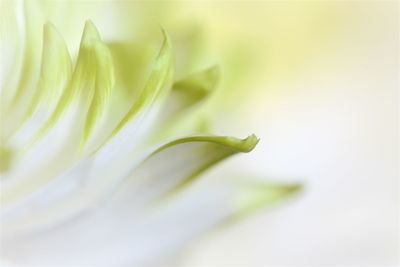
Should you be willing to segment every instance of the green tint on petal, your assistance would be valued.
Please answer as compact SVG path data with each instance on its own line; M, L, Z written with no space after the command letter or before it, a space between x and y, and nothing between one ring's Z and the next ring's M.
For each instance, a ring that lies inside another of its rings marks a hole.
M114 130L110 137L116 134L129 121L133 118L141 111L145 108L150 106L161 96L165 95L169 90L173 75L174 71L174 55L170 38L167 33L167 32L163 30L164 40L159 53L157 57L151 73L149 78L143 90L138 99L132 106L124 117Z
M95 51L96 63L96 74L93 99L88 112L84 133L83 142L85 142L89 136L95 125L95 124L106 110L106 106L108 103L110 95L110 92L114 85L114 73L112 57L108 48L105 44L101 43L95 43L94 47Z
M252 214L262 208L292 195L299 192L302 188L302 184L296 183L292 184L268 183L263 183L259 182L261 183L243 184L241 191L238 194L235 200L235 213L232 219L240 219Z
M35 5L34 1L24 1L23 4L24 15L24 19L23 24L25 37L24 60L22 67L21 74L18 86L16 89L12 104L15 105L19 102L32 87L33 78L35 75L35 65L40 59L40 53L37 52L40 51L40 43L41 35L38 35L36 30L40 28L41 19L41 12L39 8Z
M217 87L220 77L220 68L217 66L213 66L202 71L191 75L181 80L174 83L173 88L173 94L177 95L183 108L185 108L198 102L206 97L211 92Z
M101 43L99 32L91 21L87 21L84 29L80 46L78 57L71 81L71 82L59 104L59 108L63 109L73 100L75 96L84 95L91 95L94 93L94 89L96 77L97 68L98 68L96 52L96 45Z
M253 134L244 139L239 139L234 137L222 136L197 136L182 138L171 142L163 146L156 150L153 154L160 152L170 147L177 145L189 143L194 142L199 142L207 144L217 145L224 146L225 150L229 150L235 152L248 152L252 151L259 141L259 139Z
M239 152L249 152L255 147L259 140L254 134L244 139L239 139L231 137L217 136L195 136L178 139L164 145L151 154L142 164L140 168L144 168L148 176L158 180L154 183L163 184L169 184L164 194L173 193L187 185L195 179L200 174L221 161Z
M9 169L12 162L13 152L12 150L0 145L0 173L5 172Z
M194 131L197 132L202 133L206 133L211 132L212 127L210 122L208 118L206 117L199 117L197 118L196 119L195 124L193 128Z
M112 42L107 44L111 52L113 58L116 78L116 85L122 97L127 98L137 98L144 84L146 76L149 72L149 66L153 58L155 52L154 49L145 42L144 43L138 42Z
M201 107L200 103L205 103L204 100L212 94L216 89L220 80L221 72L219 66L215 65L206 69L190 75L174 83L171 93L168 97L167 102L164 106L158 122L158 130L153 133L151 140L156 140L164 138L167 136L184 136L193 133L205 133L209 132L210 128L209 122L205 115L201 113Z
M66 46L62 37L51 23L46 23L44 27L43 46L42 59L39 84L36 91L28 113L28 116L32 114L41 100L47 103L57 102L66 84L70 80L72 69L72 62Z
M1 91L5 90L1 100L2 110L8 114L12 114L12 116L4 116L1 121L2 125L1 135L5 140L10 138L21 125L30 106L37 84L39 75L42 40L42 35L38 33L42 27L42 18L41 11L35 3L35 1L20 1L13 3L18 1L6 1L6 5L15 7L17 27L13 27L12 30L17 32L18 44L15 44L15 59L13 70L6 75L7 83ZM7 44L10 38L12 43L12 35L4 37L1 42ZM4 33L8 35L7 30Z
M99 34L92 22L87 21L83 33L79 52L75 68L70 81L63 93L54 112L42 128L37 138L41 136L46 132L57 122L60 117L67 109L70 103L74 100L80 101L79 105L83 108L89 106L95 93L96 80L99 66L97 52L100 49L96 49L101 43Z

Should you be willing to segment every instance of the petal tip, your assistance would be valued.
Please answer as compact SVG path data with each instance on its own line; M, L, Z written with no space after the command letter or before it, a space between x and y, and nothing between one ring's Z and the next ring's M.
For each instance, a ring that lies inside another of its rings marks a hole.
M94 24L91 20L87 20L85 23L84 29L82 37L82 44L86 44L91 43L94 41L97 41L101 39L100 36L99 32Z
M246 188L241 190L238 194L236 201L236 210L233 217L240 218L246 217L247 215L252 214L265 207L273 204L296 194L300 192L303 187L303 183L278 184L272 183L260 184L256 183L254 184L249 184Z
M260 139L254 134L253 134L242 140L243 141L241 149L245 152L249 152L253 150L256 146L258 143Z

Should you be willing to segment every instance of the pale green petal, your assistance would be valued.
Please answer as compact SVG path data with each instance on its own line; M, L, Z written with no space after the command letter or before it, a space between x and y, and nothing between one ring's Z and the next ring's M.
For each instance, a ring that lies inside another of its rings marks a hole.
M72 67L72 63L64 41L53 25L47 22L44 27L43 41L42 58L39 82L34 95L32 103L31 103L23 123L10 139L9 142L13 144L14 147L19 147L27 143L37 132L50 117L55 108L71 77Z
M82 39L80 50L75 68L70 81L62 95L55 110L39 131L23 149L20 154L18 160L18 164L8 176L3 185L5 189L3 204L16 202L34 192L45 185L76 160L76 148L81 142L86 120L86 115L91 104L96 88L97 79L102 80L98 76L102 74L106 76L103 71L100 58L103 56L99 34L94 26L91 22L87 22L85 28Z
M33 217L29 220L42 223L49 221L59 221L96 205L113 191L118 189L113 201L119 201L127 196L131 198L129 207L133 210L151 203L154 200L167 196L183 187L204 171L226 158L240 152L250 152L259 141L256 136L252 135L244 139L239 139L231 137L215 136L198 136L183 138L167 143L148 155L140 164L136 161L130 165L140 165L129 174L123 183L116 173L111 181L106 180L105 187L102 174L97 172L94 178L89 170L95 165L90 161L84 161L66 174L55 178L53 183L43 187L41 194L31 198L24 204L30 206L44 198L48 198L47 205L43 205L42 209L37 209L35 214L24 214ZM18 223L16 221L10 225L9 229L17 229L24 227L23 220ZM66 197L64 191L56 188L70 188ZM86 187L79 190L79 186L83 181ZM16 213L16 219L22 214Z
M165 97L166 93L169 91L174 70L174 55L170 38L167 33L163 30L164 39L163 43L154 65L152 68L152 72L141 94L138 99L133 105L115 129L112 134L113 136L126 125L131 119L135 118L138 113L145 110L149 108L158 100Z
M127 169L131 169L138 164L138 158L143 159L144 153L137 150L137 146L141 145L140 140L131 133L140 131L148 124L149 120L143 121L137 118L137 113L127 114L128 122L121 126L121 130L106 144L106 148L90 156L87 162L84 161L86 165L93 167L93 173L89 173L84 177L79 178L91 181L86 183L92 185L88 194L71 194L71 201L66 201L75 207L75 200L88 197L89 203L80 201L78 206L84 208L101 198L120 180ZM63 114L70 114L70 108L78 106L84 111L85 98L92 85L91 81L97 72L98 65L92 66L97 51L93 48L98 42L98 33L89 21L86 25L82 40L80 53L78 57L77 64L69 85L61 100L62 108L49 126L49 129L61 127L59 120ZM139 101L136 105L141 118L147 113L152 112L159 106L169 90L172 82L172 75L174 59L171 45L168 36L164 33L165 40L157 57L153 71ZM28 174L26 178L20 175L25 168L21 168L19 172L12 177L17 182L8 185L7 203L3 205L24 201L23 197L28 197L39 188L52 188L50 182L58 179L69 184L72 179L64 179L76 174L74 168L64 176L48 170L55 164L52 159L47 160L51 166L40 168L46 170L51 175ZM30 152L25 161L30 164L38 159L44 158ZM71 130L79 131L79 121L85 116L85 112L77 113L79 117ZM39 153L44 146L40 140L35 147ZM58 207L58 203L54 200L54 206ZM134 154L134 160L128 155ZM64 160L55 159L59 162L64 162ZM45 148L46 152L52 148ZM71 213L63 212L67 216Z
M17 86L19 75L23 58L23 49L24 45L23 41L23 37L21 33L21 23L18 23L18 6L16 2L6 1L0 1L0 37L2 41L0 44L0 60L1 64L0 73L0 114L4 114L9 103L15 93L13 89ZM0 128L4 128L4 119L2 115L0 123ZM4 138L4 130L0 131L0 135Z
M41 28L42 17L41 16L41 11L33 1L24 1L22 5L23 5L24 21L25 45L24 52L24 62L22 66L22 69L20 78L19 83L16 89L12 104L15 105L20 101L22 97L27 97L27 93L31 90L35 83L35 79L38 63L40 59L40 53L38 53L40 50L41 41L41 36L37 34L37 29Z
M201 133L203 134L209 132L209 123L206 117L202 114L200 112L205 99L209 97L217 88L221 74L220 66L214 65L210 67L190 75L174 83L172 90L158 120L157 130L154 131L152 137L150 137L150 142L168 137L174 137L183 136L194 133Z
M115 166L111 164L119 170L125 171L125 166L129 166L132 160L137 157L139 146L142 150L146 145L144 141L154 127L156 118L159 114L160 108L164 102L171 88L174 69L174 55L170 39L165 31L163 31L164 39L163 43L153 65L149 76L143 90L136 101L134 102L119 121L107 125L101 135L97 136L97 142L92 142L91 145L94 149L91 148L89 154L96 156L96 167L99 163L99 169L103 168L105 164L110 164L110 161L115 161ZM110 169L104 171L112 173ZM117 104L114 99L113 105Z
M182 138L168 143L162 146L151 154L131 175L136 181L132 180L133 184L137 181L144 181L143 187L152 188L154 194L165 195L176 191L193 181L197 176L219 162L239 152L249 152L257 145L258 139L254 134L244 139L239 139L231 137L215 136L197 136Z
M108 69L112 67L105 48L101 41L100 36L96 28L91 21L86 21L85 28L82 37L78 58L70 81L62 95L52 115L44 125L35 140L35 141L55 125L61 116L68 108L72 102L78 102L82 109L81 116L85 116L93 101L95 95L97 95L94 107L91 110L91 120L86 129L87 135L98 117L99 109L103 107L105 102L113 80L112 72ZM104 82L104 86L100 86L98 79ZM101 73L104 77L100 78Z
M39 84L29 110L29 116L33 112L41 100L47 105L57 102L66 84L70 80L72 69L72 64L70 56L64 41L53 25L50 23L46 23L44 27L43 36L42 62L41 67Z
M174 83L172 93L178 98L177 105L181 109L186 108L198 102L206 97L217 87L220 77L220 68L215 65L197 73L190 75L187 77Z
M150 49L149 45L139 44L132 42L123 43L125 42L106 43L111 54L115 78L115 82L110 92L108 102L103 109L103 116L100 117L90 136L85 143L84 148L84 154L89 155L98 149L110 136L114 129L132 106L138 98L138 96L144 87L153 63L155 53L154 49Z
M0 147L0 175L2 172L6 172L10 167L12 162L13 155L13 151L12 150L2 146L1 144Z
M94 47L95 49L96 61L97 67L96 65L97 70L95 82L94 94L92 102L88 112L88 115L84 132L84 142L86 141L94 127L96 123L103 114L107 111L106 107L109 101L110 92L114 85L114 72L112 58L109 50L107 46L101 43L96 43Z
M12 12L11 7L15 8L17 27L12 28L17 31L18 39L18 44L15 45L16 55L14 65L12 71L7 74L5 88L2 88L2 103L1 111L10 114L14 114L11 116L3 116L1 123L2 130L1 135L6 139L10 137L18 128L21 124L32 100L38 80L40 68L40 62L42 42L41 30L43 21L41 11L34 1L9 1L5 1L5 12ZM0 42L8 42L9 37L7 37ZM12 43L12 34L10 37Z
M128 42L113 42L107 43L113 57L116 79L116 86L121 97L132 99L137 98L145 84L146 79L148 74L151 70L151 64L157 51L147 43L135 42L126 41Z
M243 181L243 182L239 184L239 191L235 197L234 210L234 214L232 215L232 219L240 219L248 216L262 208L263 208L298 192L302 188L302 184L297 183L289 184L282 183L254 182L247 182Z

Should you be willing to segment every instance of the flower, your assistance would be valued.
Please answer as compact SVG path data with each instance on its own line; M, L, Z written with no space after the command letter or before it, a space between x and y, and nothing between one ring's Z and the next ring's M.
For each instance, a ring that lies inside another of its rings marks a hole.
M1 101L1 141L0 145L1 199L1 257L10 263L39 265L43 264L106 265L122 264L139 265L162 261L183 247L186 242L222 222L239 217L273 200L295 191L299 186L265 185L235 181L197 188L189 185L205 170L234 154L251 151L259 141L255 134L243 139L205 134L203 120L190 115L192 110L201 108L201 104L217 87L220 71L215 65L177 81L174 76L174 48L167 32L162 30L163 41L157 55L150 65L127 60L131 48L123 44L102 41L100 34L91 21L86 21L77 57L73 60L60 32L49 22L44 25L41 57L33 24L39 21L30 18L25 8L22 18L14 14L9 21L17 21L17 44L24 47L4 46L2 51L12 52L10 58L2 60ZM8 36L1 34L2 41L7 42ZM7 25L1 30L10 33Z

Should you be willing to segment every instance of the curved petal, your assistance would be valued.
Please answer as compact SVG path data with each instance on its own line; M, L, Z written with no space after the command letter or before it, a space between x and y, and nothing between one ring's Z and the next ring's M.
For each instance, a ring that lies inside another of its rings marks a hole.
M12 137L9 142L17 148L27 143L50 116L54 110L65 88L71 77L72 68L72 64L70 56L66 46L61 36L50 22L44 25L41 71L39 82L34 96L24 123ZM53 75L48 75L50 73Z
M15 92L18 83L19 75L24 56L23 50L24 46L24 32L21 13L21 3L16 1L0 1L0 37L2 41L0 43L0 63L1 61L0 75L0 142L4 142L6 135L10 131L5 125L7 121L4 115L8 111L8 107Z
M8 193L3 198L8 201L2 201L3 206L10 206L4 214L11 229L24 231L54 222L61 221L87 210L97 205L117 187L122 179L142 160L146 153L142 152L138 153L138 148L142 145L139 137L135 138L135 131L142 134L148 130L149 126L141 123L148 122L148 120L143 121L136 117L121 129L123 139L120 132L105 147L97 153L85 159L62 174L49 173L50 168L46 168L46 175L29 174L31 178L23 183L17 180L26 180L26 175L20 179L9 179L8 189L3 191ZM146 93L150 99L143 100L148 104L142 107L140 117L145 116L153 107L154 102L161 101L165 92L160 92L160 90L168 91L168 82L171 78L171 69L173 62L172 49L168 38L162 47L157 63L158 67L154 71L148 85ZM64 131L69 132L70 125L75 125L74 130L79 127L71 121L63 121ZM48 148L38 141L38 151L47 152ZM57 162L72 164L71 162L57 158ZM31 165L37 161L29 158L26 162ZM57 188L73 188L78 189L64 191ZM67 145L70 150L69 142L56 142L60 144ZM19 168L19 171L24 170L32 170L32 168ZM28 156L32 158L35 154L33 150ZM84 37L83 42L94 39ZM18 189L17 185L29 185ZM127 135L126 128L130 131L131 135ZM80 140L79 136L75 136L74 140ZM55 164L52 160L47 160L48 163ZM34 214L25 211L35 210ZM34 221L31 225L24 222ZM110 146L116 149L110 151ZM92 31L95 38L97 33ZM90 27L85 32L91 31ZM24 199L18 199L24 195ZM76 156L71 158L76 160ZM87 165L89 169L83 167ZM65 154L64 150L61 155ZM43 154L40 159L44 158ZM38 191L41 186L42 190ZM17 194L18 198L13 195ZM84 36L88 36L87 32ZM159 81L153 79L161 79Z
M78 152L84 130L88 110L95 93L99 70L102 67L98 60L100 56L98 46L101 45L97 30L91 22L87 22L85 28L82 38L81 47L74 72L69 83L62 94L54 111L23 148L18 153L16 161L18 165L13 168L11 172L7 173L2 185L2 207L6 206L27 197L46 184L52 179L67 169L74 162L79 158Z
M165 260L175 255L179 256L188 245L200 238L212 229L229 226L233 223L251 214L249 207L264 208L293 195L301 188L298 184L265 183L250 181L246 179L241 181L233 179L230 181L205 183L191 187L178 196L165 203L156 205L146 217L143 223L136 226L131 237L121 234L130 230L127 226L118 228L116 236L120 233L120 237L114 238L114 243L120 242L126 246L118 247L121 262L138 266L145 265L165 265ZM135 252L132 256L125 247L135 248Z
M16 1L17 7L21 12L19 17L17 19L21 33L20 41L22 44L23 57L19 71L11 73L11 80L15 76L18 78L17 82L12 84L12 87L6 88L9 93L4 100L4 102L6 114L13 114L13 116L4 117L2 122L5 126L1 133L7 138L20 126L28 109L33 97L39 76L40 66L40 52L42 45L42 37L36 33L41 31L40 30L43 24L43 18L39 6L33 1ZM9 11L6 7L6 12Z
M166 94L173 72L174 67L171 63L173 56L172 47L170 39L167 33L163 29L164 42L158 56L155 64L152 69L152 72L142 93L138 99L113 131L112 135L114 135L120 131L128 122L137 116L140 112L149 107L152 106L155 101L161 96Z
M46 122L40 130L36 139L40 138L45 133L58 122L59 118L63 115L72 102L79 101L81 106L88 108L92 101L95 93L96 81L99 78L97 74L102 66L99 64L101 56L98 48L101 44L101 40L98 31L91 21L87 21L83 33L78 57L75 68L70 81L66 89L63 93L51 117Z
M174 68L174 55L170 38L164 30L164 41L153 67L149 78L140 96L116 127L110 131L104 131L109 134L101 141L102 145L98 146L98 149L93 152L93 168L94 172L91 175L93 182L99 184L99 177L102 177L104 184L116 181L117 177L122 177L128 175L131 170L132 164L138 157L138 151L145 149L149 145L144 142L154 126L155 119L170 90Z
M12 206L8 209L8 213L3 212L3 229L15 229L7 232L25 231L60 221L98 206L114 191L118 189L117 197L126 200L115 200L121 203L132 203L138 210L151 201L163 196L185 185L194 179L199 174L220 161L234 154L241 152L250 152L259 140L253 135L243 140L230 137L202 136L184 138L165 144L151 154L128 176L115 173L112 177L98 175L94 177L92 172L95 162L90 159L83 161L64 175L56 178L41 190L28 199L25 193L26 200L16 206ZM132 170L138 164L140 159L144 159L142 154L128 167ZM121 184L121 180L126 176L126 181ZM70 190L62 190L58 188L66 188Z
M130 178L124 188L127 188L128 192L134 189L138 193L131 195L137 199L131 202L140 203L145 199L152 199L162 197L174 192L185 186L194 180L198 175L219 162L231 156L240 152L249 152L258 144L258 139L254 134L244 139L239 139L231 137L215 136L197 136L182 138L168 143L162 146L155 151L135 170L130 174ZM151 190L146 190L146 188L151 188Z
M147 46L129 42L130 43L107 43L107 47L111 55L115 78L115 84L110 92L108 102L104 109L106 110L101 118L98 122L95 130L85 143L84 150L85 154L90 155L100 147L110 135L114 129L132 106L137 99L141 89L145 86L145 82L148 77L155 52Z
M161 254L175 252L192 239L210 228L231 217L248 205L252 206L252 200L247 198L243 201L246 191L252 192L253 187L234 184L222 184L208 188L202 188L196 193L186 191L162 205L153 201L188 183L193 177L224 158L239 152L250 152L258 141L254 135L242 140L229 137L220 137L200 136L181 139L168 143L151 153L140 167L136 169L110 198L107 202L92 208L93 212L41 232L37 235L15 236L3 241L6 249L2 251L5 257L20 263L28 262L38 264L56 264L61 262L72 264L144 264L154 259L154 253ZM43 250L47 250L46 254L39 254ZM83 254L82 249L90 248ZM75 240L79 234L79 243ZM271 191L281 189L277 187ZM194 219L188 222L188 218Z
M53 24L47 22L43 28L43 40L42 59L39 84L29 110L28 116L36 109L38 105L49 105L49 103L53 104L57 103L62 93L64 88L71 77L72 69L72 64L70 56L65 43L62 37ZM46 107L49 113L54 109ZM49 75L50 72L53 75Z
M96 66L96 76L94 88L94 95L90 107L88 111L88 115L86 120L83 138L83 145L84 145L95 127L104 116L101 116L106 113L110 95L111 88L113 88L114 84L114 69L111 54L107 46L100 42L95 44Z
M44 264L54 265L59 263L77 265L88 265L104 264L110 266L114 265L139 266L150 264L164 264L164 259L180 252L187 246L212 228L223 226L237 217L242 211L242 205L237 205L245 199L246 205L255 206L261 204L256 200L260 197L264 198L263 207L290 195L298 189L298 185L272 184L263 184L255 196L253 194L254 190L260 183L245 182L240 183L234 180L229 183L208 184L192 188L163 205L157 205L152 209L139 213L132 209L132 202L121 203L114 198L101 209L77 222L77 220L63 225L63 232L56 228L42 232L37 235L31 235L26 238L16 238L4 243L2 253L5 258L19 263Z
M166 104L163 108L161 115L158 119L158 128L149 139L150 141L163 139L168 136L169 138L174 137L176 138L194 133L202 133L209 132L204 127L207 122L204 114L201 114L201 108L205 102L204 102L217 88L220 78L220 69L218 65L214 65L196 73L190 75L174 83L171 93L168 98Z
M172 93L176 99L174 107L175 108L175 112L177 112L195 104L202 100L210 94L217 86L219 82L220 76L220 68L216 65L215 65L208 68L197 73L192 74L185 78L178 81L174 83Z

